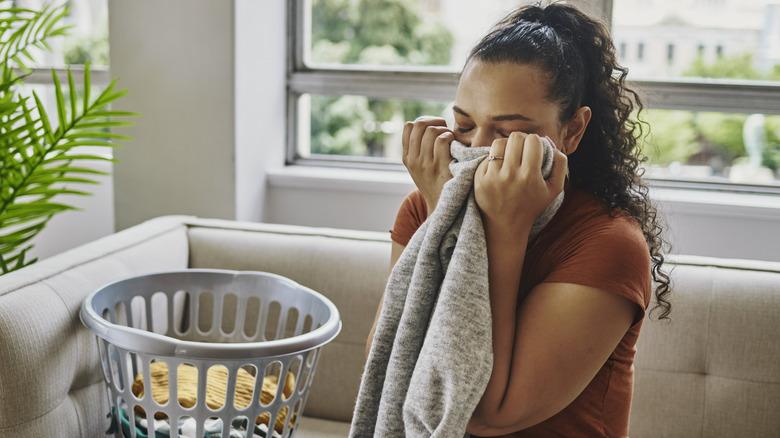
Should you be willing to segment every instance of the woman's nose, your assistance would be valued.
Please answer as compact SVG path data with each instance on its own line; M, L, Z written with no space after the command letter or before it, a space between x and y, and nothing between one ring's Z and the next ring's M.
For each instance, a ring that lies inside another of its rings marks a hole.
M472 147L491 146L494 139L494 137L491 133L486 130L477 130L473 138L471 143Z

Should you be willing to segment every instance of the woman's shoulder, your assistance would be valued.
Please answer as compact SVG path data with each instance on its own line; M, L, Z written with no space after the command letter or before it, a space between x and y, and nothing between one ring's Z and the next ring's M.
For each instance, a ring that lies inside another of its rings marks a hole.
M392 240L404 246L406 246L414 233L426 219L428 215L425 201L420 191L416 188L406 196L399 207L393 227L390 231Z
M564 195L569 198L562 207L562 216L571 223L576 223L578 229L591 231L600 230L607 232L619 232L623 234L638 236L644 241L642 229L639 223L629 214L618 208L609 208L604 201L595 195L575 186Z
M580 189L576 189L565 193L570 197L567 209L555 229L551 229L544 253L552 271L544 281L551 282L568 282L595 287L625 296L645 308L650 297L651 271L650 251L640 224L627 213L614 209L609 209L601 199Z
M426 203L419 189L415 189L405 197L399 209L399 214L403 213L407 214L419 225L426 219L428 215Z
M649 266L649 249L641 225L630 215L618 209L611 209L598 197L579 188L574 188L566 192L567 199L559 212L558 220L549 231L549 244L566 254L578 253L602 259L630 261L637 266Z

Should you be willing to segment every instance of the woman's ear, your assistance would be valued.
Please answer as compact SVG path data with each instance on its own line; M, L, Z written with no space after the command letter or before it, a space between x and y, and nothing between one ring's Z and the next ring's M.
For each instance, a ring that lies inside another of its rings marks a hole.
M565 127L565 132L563 138L563 147L559 148L567 155L575 152L578 146L588 124L591 118L591 108L584 106L577 110Z

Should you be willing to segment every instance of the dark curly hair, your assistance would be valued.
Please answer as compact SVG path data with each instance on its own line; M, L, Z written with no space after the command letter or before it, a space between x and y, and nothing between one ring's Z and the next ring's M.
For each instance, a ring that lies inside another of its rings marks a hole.
M656 305L653 310L660 310L659 319L667 319L672 307L669 298L671 289L669 276L662 268L669 245L662 235L663 225L656 208L649 198L647 186L641 177L642 173L640 165L646 160L638 144L643 135L643 122L638 118L643 106L638 93L628 87L626 81L628 70L617 63L614 46L607 28L573 6L562 4L523 6L498 23L473 49L468 58L491 63L508 62L537 65L545 71L550 79L548 98L561 106L560 123L568 122L581 106L591 107L592 116L576 152L571 154L568 161L571 181L604 201L611 210L617 208L635 218L640 225L648 245L652 264L652 277L656 284L655 293Z

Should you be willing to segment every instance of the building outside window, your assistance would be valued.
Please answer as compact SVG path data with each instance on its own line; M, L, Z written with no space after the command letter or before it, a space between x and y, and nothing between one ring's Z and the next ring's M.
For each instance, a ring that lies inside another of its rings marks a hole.
M607 10L595 11L609 17L621 64L629 68L629 78L643 96L646 108L643 117L652 127L642 147L649 158L646 175L658 183L746 190L780 192L778 173L780 158L780 7L769 0L722 0L714 3L691 0L625 0L609 2L571 1L579 5L604 4ZM496 21L525 1L411 0L297 0L289 3L295 29L289 85L288 163L392 169L400 169L400 135L404 121L426 114L449 118L459 72L470 49ZM629 44L637 48L634 57L625 49Z
M661 90L648 93L646 119L651 125L651 133L644 148L652 160L647 176L664 180L703 181L777 187L780 152L780 110L770 101L777 98L780 82L780 31L780 12L776 2L760 0L722 0L715 2L688 0L647 2L636 0L613 1L612 30L616 43L629 39L645 40L647 56L635 59L623 58L619 61L630 69L629 78L651 89L669 87L669 97L674 93L685 94L674 102L658 99ZM729 103L730 98L742 101Z

